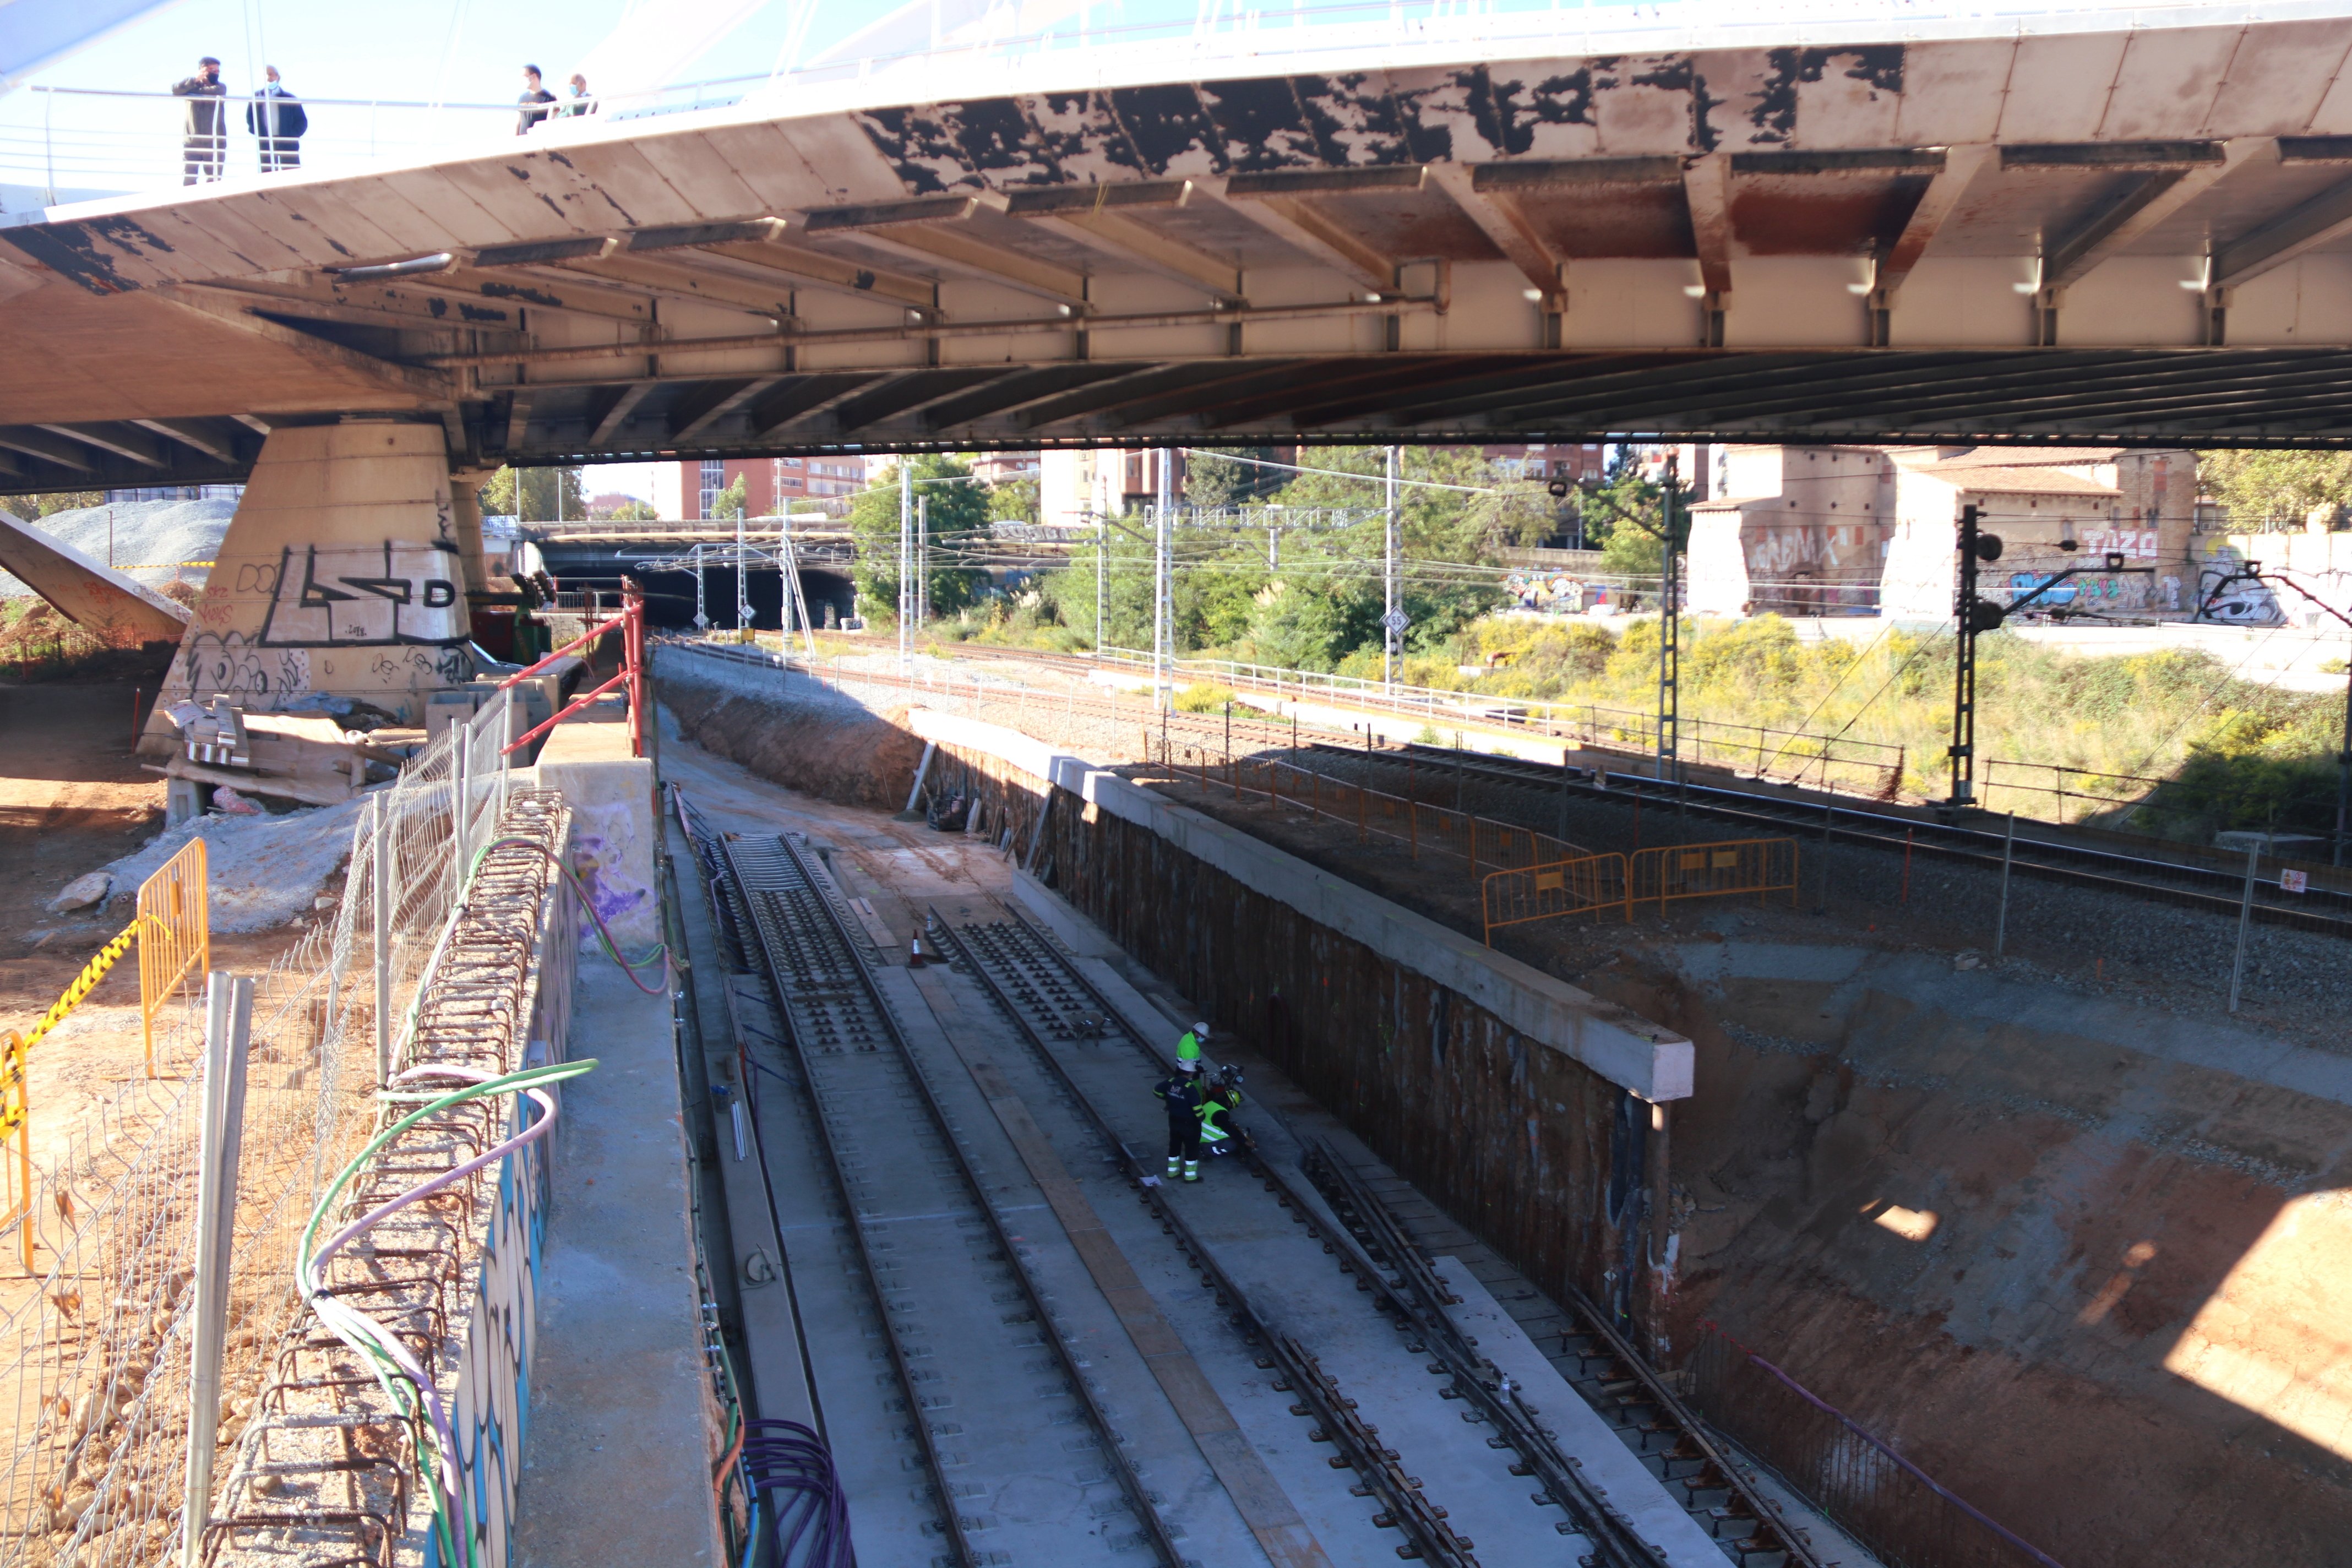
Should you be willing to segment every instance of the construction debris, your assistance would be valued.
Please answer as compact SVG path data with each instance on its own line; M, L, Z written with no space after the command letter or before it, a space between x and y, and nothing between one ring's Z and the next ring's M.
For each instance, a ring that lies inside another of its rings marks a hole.
M307 805L334 805L349 800L368 783L372 760L389 773L394 759L370 746L346 740L335 717L298 713L248 713L225 698L215 696L209 709L186 701L168 710L181 732L183 751L163 767L148 767L174 781L167 817L175 824L197 814L203 805L199 786L235 791L233 796L259 796Z

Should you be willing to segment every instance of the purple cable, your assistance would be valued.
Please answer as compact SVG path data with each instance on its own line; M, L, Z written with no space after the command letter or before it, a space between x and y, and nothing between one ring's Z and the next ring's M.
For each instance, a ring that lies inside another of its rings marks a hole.
M403 1208L447 1187L547 1134L559 1113L553 1097L533 1085L521 1090L541 1108L541 1115L514 1137L388 1201L337 1232L310 1259L307 1269L311 1305L334 1326L320 1298L325 1290L324 1268L334 1254L364 1232ZM444 1461L454 1466L458 1450L454 1431L430 1376L395 1335L384 1333L380 1345L417 1388L426 1404ZM453 1078L462 1082L482 1083L506 1075L457 1066L421 1066L404 1070L390 1081L395 1085L425 1077ZM461 1542L466 1537L463 1488L453 1484L446 1487L454 1536ZM380 1329L374 1320L338 1301L331 1306Z

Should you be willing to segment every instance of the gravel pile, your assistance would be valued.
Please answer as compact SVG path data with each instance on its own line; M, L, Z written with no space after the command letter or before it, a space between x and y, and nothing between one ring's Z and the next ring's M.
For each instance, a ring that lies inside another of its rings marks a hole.
M348 857L356 821L366 803L363 797L337 805L274 816L205 816L164 831L142 848L103 868L112 879L112 899L126 904L141 884L194 837L206 840L210 929L224 933L249 932L280 925L311 910L321 889Z
M111 559L136 581L155 588L174 579L173 563L215 560L236 501L224 499L131 502L60 511L37 521L31 525L103 565L110 560L110 513L112 531ZM11 575L0 572L0 597L26 596L33 591ZM180 569L176 575L201 585L206 575L205 568Z

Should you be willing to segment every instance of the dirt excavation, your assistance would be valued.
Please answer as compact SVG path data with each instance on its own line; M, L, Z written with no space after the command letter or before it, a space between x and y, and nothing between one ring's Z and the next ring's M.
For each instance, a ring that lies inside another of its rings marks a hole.
M796 683L780 695L752 697L690 679L663 679L660 699L680 731L705 749L775 783L842 804L897 810L903 806L923 746L898 724L904 709L877 715L836 694L807 683Z
M1696 1094L1674 1105L1665 1363L1683 1366L1709 1322L1769 1359L2067 1568L2352 1563L2352 1340L2343 1306L2352 1258L2352 1065L2323 998L2278 987L2274 1006L2231 1017L2206 970L2218 937L2190 910L2117 907L2023 921L2025 955L1990 957L1969 868L1919 875L1895 915L1847 891L1877 873L1843 858L1835 898L1696 902L1620 924L1574 921L1517 928L1506 946L1519 958L1686 1035L1696 1046ZM765 774L841 798L901 805L919 744L838 695L780 709L751 695L670 681L664 695L689 733ZM1170 796L1475 937L1480 926L1467 872L1300 812L1175 783ZM2334 981L2345 959L2320 935L2266 933L2273 963ZM1048 703L1032 708L1027 732L1081 750ZM1610 820L1570 818L1572 837L1607 836Z

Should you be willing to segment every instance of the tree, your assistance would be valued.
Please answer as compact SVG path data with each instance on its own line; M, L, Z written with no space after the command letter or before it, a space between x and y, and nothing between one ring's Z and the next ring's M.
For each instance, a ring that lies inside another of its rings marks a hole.
M1613 575L1655 579L1664 574L1664 488L1643 477L1627 448L1621 448L1605 483L1583 497L1583 515L1588 543L1597 542L1602 552L1604 570Z
M105 505L106 491L50 492L0 498L0 505L21 521L35 521L58 512Z
M957 564L962 556L985 542L991 519L987 488L972 480L968 466L951 457L931 453L905 459L915 496L925 499L925 535L929 546L930 569L925 578L930 608L936 613L953 613L977 602L986 583L986 573ZM852 500L849 521L856 543L856 586L861 613L886 618L895 617L899 588L900 494L897 466L880 474Z
M1034 474L1007 480L986 488L991 520L1034 524L1041 520L1040 480Z
M639 521L658 520L658 511L653 505L645 500L631 499L614 508L608 515L608 520L615 521Z
M707 511L708 518L732 520L745 515L748 510L748 474L740 470L735 478L723 489L714 495Z
M2315 509L2352 506L2352 453L2265 450L2214 450L2197 453L2200 489L2228 510L2233 528L2249 531L2282 525L2299 527Z
M576 468L517 469L501 467L479 488L478 498L484 515L514 517L525 521L581 521L587 517L582 469ZM518 473L520 477L520 505L517 491Z
M1276 456L1273 447L1222 447L1194 449L1187 458L1182 499L1184 505L1202 510L1220 510L1236 507L1261 499L1281 489L1287 476L1282 468L1260 467L1257 463L1223 459L1239 458L1272 461Z

